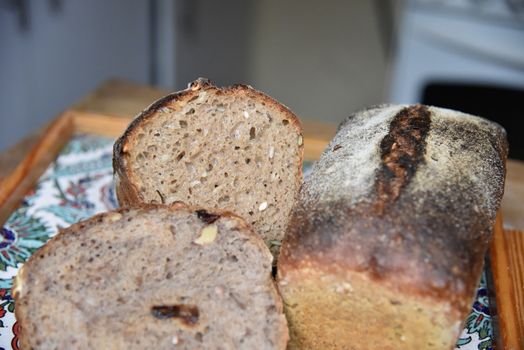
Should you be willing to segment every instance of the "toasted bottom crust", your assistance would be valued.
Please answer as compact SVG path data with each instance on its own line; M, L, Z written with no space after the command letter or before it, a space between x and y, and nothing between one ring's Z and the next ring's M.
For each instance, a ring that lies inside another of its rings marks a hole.
M290 330L290 342L287 349L353 349L357 350L394 349L431 349L440 350L453 348L462 326L462 315L458 315L448 303L423 297L415 297L393 291L377 281L371 280L361 273L349 273L344 278L304 269L287 273L285 279L280 280L279 287L282 294Z

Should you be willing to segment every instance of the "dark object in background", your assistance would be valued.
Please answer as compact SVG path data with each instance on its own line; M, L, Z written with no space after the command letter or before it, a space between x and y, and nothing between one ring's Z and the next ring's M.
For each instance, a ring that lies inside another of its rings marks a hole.
M506 130L508 135L509 149L509 157L517 159L524 160L524 135L521 134L524 130L520 127L524 121L524 112L522 105L524 102L524 90L502 87L495 87L491 85L452 83L438 82L427 84L424 89L421 100L424 104L453 109L479 116L485 117L502 125Z

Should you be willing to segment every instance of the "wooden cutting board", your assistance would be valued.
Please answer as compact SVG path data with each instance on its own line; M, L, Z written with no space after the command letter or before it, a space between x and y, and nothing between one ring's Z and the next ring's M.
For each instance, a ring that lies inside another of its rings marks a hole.
M73 111L67 111L51 123L39 137L35 145L14 171L0 182L0 224L3 224L19 204L23 197L32 187L65 145L75 133L89 133L102 136L116 137L120 135L132 118L114 117L96 113ZM510 230L504 231L502 223L502 215L498 215L494 231L494 237L490 249L490 259L497 310L495 321L496 330L499 334L498 341L498 348L517 350L524 349L524 233ZM319 129L318 125L307 124L305 131L305 160L317 160L331 136L325 136L332 131Z

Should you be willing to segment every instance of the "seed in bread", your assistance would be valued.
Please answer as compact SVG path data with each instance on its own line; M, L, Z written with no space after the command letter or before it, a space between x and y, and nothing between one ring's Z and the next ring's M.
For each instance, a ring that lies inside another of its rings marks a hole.
M271 277L272 256L261 238L241 219L233 214L192 209L176 203L172 208L160 205L126 209L99 215L74 225L59 234L34 254L21 269L15 281L16 317L21 327L20 344L23 349L199 349L285 349L288 337L286 322L282 309L282 304Z

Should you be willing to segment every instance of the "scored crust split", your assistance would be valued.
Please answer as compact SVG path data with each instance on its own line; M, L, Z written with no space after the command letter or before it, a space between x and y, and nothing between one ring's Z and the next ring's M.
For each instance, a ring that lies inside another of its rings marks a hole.
M123 206L141 203L171 203L179 200L189 204L228 210L238 214L251 224L275 253L284 235L291 209L302 180L303 137L299 120L289 109L268 96L248 86L236 85L225 88L218 88L205 79L199 79L189 85L188 89L167 96L157 101L138 116L115 144L113 160L118 201Z
M13 293L16 300L16 317L21 327L20 344L23 349L189 349L203 348L210 349L285 349L288 337L288 332L281 301L271 276L272 256L264 243L241 218L226 212L208 211L176 204L171 207L151 204L138 208L129 208L98 215L67 228L32 255L20 270L14 282Z

